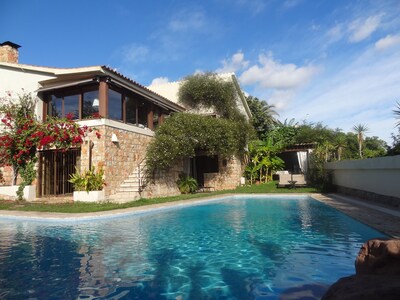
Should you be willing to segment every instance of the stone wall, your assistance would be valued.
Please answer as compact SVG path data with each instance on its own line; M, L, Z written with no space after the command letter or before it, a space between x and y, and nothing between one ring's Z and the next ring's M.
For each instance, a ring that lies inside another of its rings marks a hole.
M178 179L179 175L183 169L183 161L179 159L172 168L166 171L158 171L155 173L153 178L149 178L146 186L144 190L141 194L142 197L146 198L159 197L179 195L180 192L176 183Z
M2 174L3 180L5 181L0 181L0 185L12 185L13 174L12 167L10 166L4 166L6 167L1 167L0 170Z
M93 131L87 138L82 148L81 157L81 170L89 169L89 149L90 141L93 142L92 155L92 166L97 168L102 167L104 171L104 177L106 184L105 190L106 196L112 195L124 180L135 170L145 157L147 147L151 140L152 136L145 135L120 128L116 128L107 125L95 126L101 135L99 140ZM118 142L112 142L112 134L116 135Z
M219 158L218 162L219 166L219 173L204 173L204 186L208 187L212 187L216 190L235 189L240 183L240 179L243 173L243 166L240 159L236 157L232 157L229 159L223 159Z

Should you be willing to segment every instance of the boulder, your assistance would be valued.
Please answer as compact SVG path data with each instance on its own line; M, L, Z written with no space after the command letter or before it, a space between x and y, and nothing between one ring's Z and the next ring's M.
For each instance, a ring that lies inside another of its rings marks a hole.
M321 299L325 300L368 299L376 299L383 300L400 299L400 240L396 239L391 240L377 239L372 239L363 244L355 261L356 274L351 276L342 278L332 285Z
M400 276L363 275L352 275L352 276L341 278L329 288L322 298L322 300L357 300L361 299L376 300L396 300L400 299Z
M355 265L356 269L356 274L373 274L377 275L381 274L390 275L400 275L400 240L392 240L374 239L370 240L363 244L358 255L356 259Z

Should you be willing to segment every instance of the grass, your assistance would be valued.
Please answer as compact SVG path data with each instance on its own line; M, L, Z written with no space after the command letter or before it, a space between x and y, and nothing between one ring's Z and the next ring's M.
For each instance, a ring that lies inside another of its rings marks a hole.
M224 194L233 193L239 194L244 193L311 193L320 192L316 189L307 187L303 188L290 189L286 188L276 188L276 182L263 183L263 184L239 187L233 190L218 191L214 192L183 195L147 199L145 198L139 200L121 204L113 203L89 203L77 202L73 203L51 204L7 201L0 200L0 210L34 211L43 212L74 213L83 213L104 211L134 207L177 201L182 200L186 200Z

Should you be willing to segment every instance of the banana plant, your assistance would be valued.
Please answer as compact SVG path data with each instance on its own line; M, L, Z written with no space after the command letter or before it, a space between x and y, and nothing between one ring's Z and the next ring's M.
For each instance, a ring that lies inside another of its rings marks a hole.
M252 184L254 179L258 180L261 182L266 182L272 177L272 173L277 170L282 169L284 165L284 162L277 155L282 148L278 145L274 144L272 138L267 138L263 141L257 140L250 143L249 148L249 152L250 160L248 165L246 169L248 173L246 174L250 174L250 181Z

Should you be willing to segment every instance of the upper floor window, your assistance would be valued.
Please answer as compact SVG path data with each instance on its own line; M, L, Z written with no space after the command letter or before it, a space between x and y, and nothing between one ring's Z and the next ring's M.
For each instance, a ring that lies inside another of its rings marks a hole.
M100 106L99 99L99 92L98 90L94 90L92 91L84 92L83 95L82 114L82 118L84 118L95 117L99 112L99 104Z
M117 120L123 120L122 115L122 94L114 90L110 89L109 88L108 99L108 116L110 119Z
M137 103L136 99L132 96L126 96L125 101L125 107L126 122L129 123L137 125Z
M158 106L152 103L145 97L119 87L113 86L109 84L106 93L102 94L100 93L106 89L99 89L99 85L87 85L87 86L59 89L52 93L47 95L47 115L57 117L66 117L69 113L75 120L101 116L110 119L136 125L142 127L148 127L155 130L164 117L165 111Z
M73 95L63 96L51 95L51 99L49 103L48 110L48 115L55 117L62 118L66 117L68 114L73 116L73 119L79 119L79 95Z

